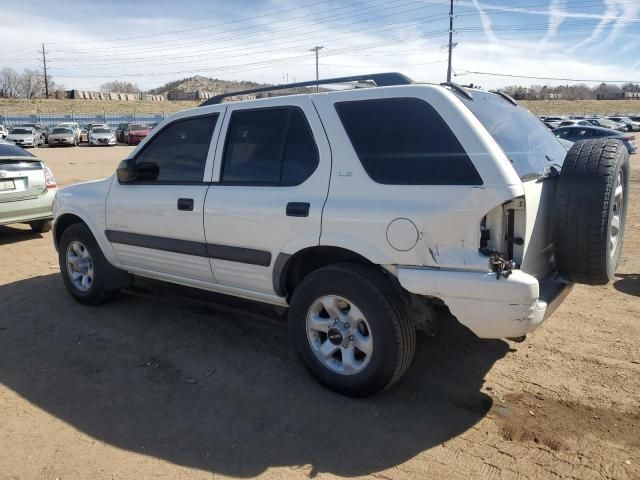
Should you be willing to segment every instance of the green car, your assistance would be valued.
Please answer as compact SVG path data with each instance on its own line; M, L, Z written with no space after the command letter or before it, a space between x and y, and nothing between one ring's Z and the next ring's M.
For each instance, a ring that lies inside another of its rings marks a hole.
M24 223L29 224L32 230L37 233L49 231L51 227L52 207L57 188L56 182L52 172L46 164L33 155L21 148L11 143L0 140L0 225L15 223Z

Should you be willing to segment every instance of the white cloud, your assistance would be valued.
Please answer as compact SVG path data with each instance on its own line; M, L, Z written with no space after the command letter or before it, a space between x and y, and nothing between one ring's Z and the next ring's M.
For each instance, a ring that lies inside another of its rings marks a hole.
M472 0L474 7L477 9L484 32L487 38L493 43L497 43L498 40L492 28L492 23L490 18L484 11L478 0Z

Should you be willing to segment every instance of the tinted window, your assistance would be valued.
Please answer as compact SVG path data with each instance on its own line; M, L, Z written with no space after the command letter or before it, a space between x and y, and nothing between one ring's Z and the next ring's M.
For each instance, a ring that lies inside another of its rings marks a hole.
M271 108L233 112L228 130L223 162L221 182L247 184L298 185L308 178L316 169L318 162L318 155L315 143L304 115L298 108Z
M562 165L567 152L554 135L533 115L523 107L519 105L515 106L497 95L491 93L473 90L473 100L462 100L465 104L490 133L512 163L515 170L522 179L536 178L545 171L545 167L549 164Z
M0 146L0 157L34 157L33 155L20 147L16 145L7 143L7 144L2 143Z
M213 132L217 118L217 114L180 120L170 124L159 132L141 152L135 158L137 166L143 163L156 165L158 169L157 181L199 182L203 180L204 169Z
M382 184L407 185L476 185L483 184L481 178L459 142L444 121L434 109L424 101L412 98L394 98L392 99L369 100L337 103L336 108L348 136L367 174L375 181Z

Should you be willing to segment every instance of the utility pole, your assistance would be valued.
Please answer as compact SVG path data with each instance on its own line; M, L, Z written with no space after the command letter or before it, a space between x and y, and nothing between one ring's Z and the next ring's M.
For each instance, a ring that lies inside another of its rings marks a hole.
M44 75L45 89L45 98L49 98L48 80L47 73L46 57L45 46L43 42L42 46L43 64Z
M449 15L450 19L449 26L449 32L448 55L448 61L447 78L447 82L451 82L452 64L453 36L452 38L453 32L453 6L454 0L450 0L450 10Z
M323 46L316 46L313 48L309 50L311 51L315 51L316 71L316 93L320 92L319 91L319 50L323 49Z

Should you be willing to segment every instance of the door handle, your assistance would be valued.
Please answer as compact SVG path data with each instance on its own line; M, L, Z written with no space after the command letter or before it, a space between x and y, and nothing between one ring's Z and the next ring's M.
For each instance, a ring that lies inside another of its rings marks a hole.
M193 211L194 204L194 200L190 198L179 198L177 202L177 209L183 211Z
M310 204L306 202L289 202L286 207L286 215L294 217L308 217L309 215Z

